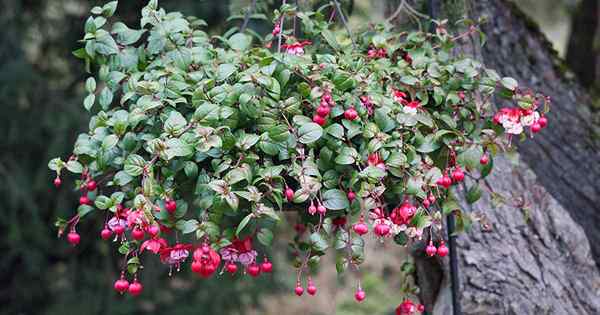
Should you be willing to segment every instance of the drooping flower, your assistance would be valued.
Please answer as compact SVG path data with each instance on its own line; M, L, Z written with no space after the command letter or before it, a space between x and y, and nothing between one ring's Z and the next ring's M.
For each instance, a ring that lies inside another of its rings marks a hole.
M163 263L170 265L175 265L179 266L182 262L186 260L189 255L189 250L193 247L189 244L183 244L179 243L171 247L167 247L160 249L160 258Z
M124 229L126 229L127 225L127 221L123 218L116 215L115 215L108 221L107 225L110 230L114 232L115 232L116 228L118 230L119 228L117 227L120 227Z
M238 262L245 266L248 266L256 261L257 253L252 246L252 241L250 237L243 240L234 239L231 245L221 249L220 252L221 255L224 260L232 262Z
M402 104L403 103L406 101L407 94L398 90L394 90L393 93L393 97L394 101Z
M304 47L312 44L312 42L308 40L304 40L306 41L301 41L289 44L283 44L281 47L285 49L287 53L293 55L300 56L304 55L305 51L304 52Z
M169 247L165 239L159 237L155 237L144 241L140 247L140 253L141 253L145 250L149 250L155 254L159 253L161 249Z
M413 115L417 113L417 110L421 105L420 101L416 100L414 100L412 101L403 103L404 107L403 108L403 112L409 114Z

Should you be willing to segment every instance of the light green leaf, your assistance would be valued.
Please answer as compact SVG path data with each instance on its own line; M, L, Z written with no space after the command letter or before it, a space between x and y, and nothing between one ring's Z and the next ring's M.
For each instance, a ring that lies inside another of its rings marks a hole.
M73 160L71 160L66 163L66 167L70 172L75 173L82 173L83 169L83 167L80 162Z
M334 210L340 210L349 208L349 202L346 193L338 189L332 189L324 192L322 196L323 198L323 204L327 209Z
M232 64L222 64L218 66L217 75L217 79L220 80L224 80L226 79L233 74L236 70L236 66Z
M140 156L136 154L130 154L125 161L124 166L124 171L131 176L135 177L140 175L143 173L144 167L146 164L146 162L143 157Z
M243 51L247 50L250 46L252 41L251 37L245 34L241 33L236 33L228 39L228 43L230 47L234 50L241 51Z
M304 144L309 144L314 142L318 140L323 134L323 130L321 126L315 123L307 123L301 126L298 130L298 141Z
M111 134L113 135L109 135L103 139L102 144L103 145L101 145L104 150L108 150L112 148L118 143L119 139L117 135Z

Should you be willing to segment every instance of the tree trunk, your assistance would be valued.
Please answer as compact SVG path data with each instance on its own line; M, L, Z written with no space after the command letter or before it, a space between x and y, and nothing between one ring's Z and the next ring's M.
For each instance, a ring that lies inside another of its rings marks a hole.
M488 40L483 48L475 38L461 44L459 51L468 53L503 75L514 77L524 86L551 96L553 104L549 117L550 125L541 134L520 147L520 162L518 166L511 165L505 158L496 158L494 172L487 180L496 192L523 200L528 204L527 211L505 206L494 207L490 198L483 198L470 209L465 203L464 209L480 212L485 215L492 228L489 232L475 225L469 233L459 236L460 302L464 314L600 314L600 275L597 265L600 260L600 189L595 180L600 174L600 153L598 143L594 141L589 106L592 102L580 86L564 78L562 62L537 28L513 3L503 0L451 0L424 1L420 3L433 2L442 14L438 19L465 12L472 18L488 15L488 23L482 26ZM421 297L429 312L436 314L451 314L448 260L441 262L415 254L418 281L423 293Z
M598 66L600 59L600 50L596 41L600 36L596 36L599 30L600 0L583 0L578 6L572 18L571 27L571 31L569 39L566 60L569 66L577 75L583 85L587 87L593 86L600 73Z

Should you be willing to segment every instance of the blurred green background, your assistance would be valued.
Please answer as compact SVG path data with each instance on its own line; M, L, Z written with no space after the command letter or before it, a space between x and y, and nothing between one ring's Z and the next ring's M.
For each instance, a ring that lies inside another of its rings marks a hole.
M137 299L115 294L111 286L117 276L119 259L110 243L101 241L98 235L102 218L86 219L79 227L83 242L76 248L69 247L64 239L58 239L52 224L57 216L66 217L75 211L76 194L66 187L72 187L72 179L64 178L63 188L56 190L52 185L53 174L47 169L47 161L56 156L67 157L78 133L87 129L88 115L82 105L85 75L83 64L71 55L83 33L83 25L91 7L105 1L67 0L1 0L0 5L0 164L0 284L0 314L213 314L391 314L391 306L399 303L398 291L403 280L398 263L404 255L401 249L371 249L381 258L366 267L364 285L369 297L366 302L357 306L352 300L355 283L352 274L340 279L336 276L333 260L323 265L323 271L315 278L320 294L311 300L292 297L292 289L295 283L293 270L285 261L285 234L273 249L276 273L254 280L247 277L223 275L209 280L196 279L187 268L169 278L167 268L154 259L146 259L142 280L145 286L145 292ZM519 0L519 5L549 38L561 56L567 56L572 18L581 2L574 0ZM162 0L159 4L169 11L179 11L205 19L209 23L211 33L217 33L240 21L225 22L228 15L241 13L250 0ZM345 9L352 12L351 25L357 26L382 17L386 0L343 1ZM137 25L140 10L146 1L121 0L117 12L118 18L133 26ZM263 11L278 6L279 0L258 1ZM252 22L249 26L261 32L269 32L269 26ZM588 85L593 92L597 80Z

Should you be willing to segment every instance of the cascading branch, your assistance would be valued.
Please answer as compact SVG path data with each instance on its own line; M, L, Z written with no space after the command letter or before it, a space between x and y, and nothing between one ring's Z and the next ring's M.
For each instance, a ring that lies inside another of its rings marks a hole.
M468 202L475 202L483 193L478 183L492 171L493 156L510 149L511 136L537 133L548 124L540 109L547 112L548 98L520 88L513 78L503 78L475 60L450 53L456 41L477 32L475 26L454 38L439 24L436 34L392 32L382 25L370 27L350 39L345 34L332 31L328 18L335 8L327 5L316 12L299 12L288 4L275 12L273 32L264 37L231 31L222 36L208 36L202 20L165 11L153 0L142 10L141 29L131 29L123 23L109 20L117 8L116 0L93 10L85 25L84 47L74 53L98 73L86 80L84 107L92 113L88 132L79 135L72 155L65 161L55 158L48 165L57 175L54 184L60 187L63 170L82 175L75 187L82 193L75 216L57 221L60 236L66 230L68 241L75 246L81 241L76 229L79 220L96 212L106 217L101 238L114 241L124 258L123 272L113 287L120 293L140 294L143 288L138 278L143 259L156 259L177 270L191 260L191 271L208 278L220 268L234 275L241 268L252 277L273 271L264 251L270 246L283 210L297 211L296 236L291 244L297 276L296 295L303 295L302 278L307 278L306 292L312 296L318 291L309 274L328 251L336 255L338 272L358 267L364 260L364 238L370 233L383 241L390 239L401 245L424 240L426 255L444 257L448 252L441 223L445 214L456 213L459 229L471 225L471 215L461 211L454 195L459 185ZM424 309L407 299L397 308L397 314L411 314ZM301 39L285 24L293 20L301 25ZM360 303L366 296L358 281L355 297ZM496 113L492 100L510 104Z

